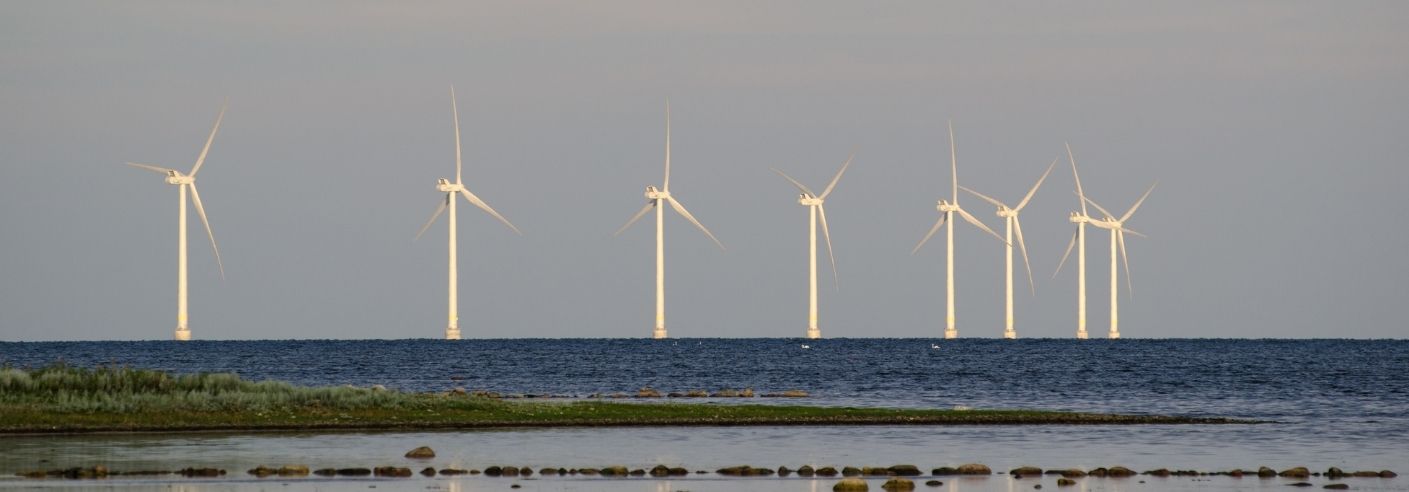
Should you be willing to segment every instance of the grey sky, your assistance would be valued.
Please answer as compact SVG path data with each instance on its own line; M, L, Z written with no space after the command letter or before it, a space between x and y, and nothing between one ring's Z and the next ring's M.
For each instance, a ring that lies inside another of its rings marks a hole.
M1127 337L1402 337L1409 241L1400 211L1409 149L1409 5L1402 2L1048 2L1039 4L819 2L320 2L4 2L0 16L0 340L168 339L174 326L176 188L121 163L130 159L189 169L224 97L231 107L198 182L229 274L222 282L196 219L191 224L191 327L198 339L441 337L445 312L445 224L411 241L440 198L434 179L454 175L448 86L455 83L460 99L467 185L525 231L521 238L472 208L461 207L461 328L472 337L645 337L652 324L652 241L649 221L614 239L610 234L644 203L643 187L661 181L664 99L673 103L673 193L730 248L722 253L678 216L666 219L668 328L675 337L802 336L806 319L806 211L773 166L819 188L855 146L856 162L827 202L842 287L821 291L821 326L825 337L939 337L943 323L943 242L908 253L937 217L934 204L949 189L945 119L956 124L960 184L1014 202L1071 141L1090 197L1123 211L1156 179L1161 185L1127 225L1151 237L1129 241L1135 298L1121 297L1122 333ZM1065 159L1022 215L1038 291L1017 296L1018 333L1024 337L1070 337L1074 332L1075 265L1050 278L1072 230L1066 216L1077 204ZM967 225L956 230L960 335L994 337L1002 332L1001 245ZM1092 231L1088 248L1090 331L1104 335L1108 310L1108 236ZM1002 225L989 205L964 195L961 204L996 230Z

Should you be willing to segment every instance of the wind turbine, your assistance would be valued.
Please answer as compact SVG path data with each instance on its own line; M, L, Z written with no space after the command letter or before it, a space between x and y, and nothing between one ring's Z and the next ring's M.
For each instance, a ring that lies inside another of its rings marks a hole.
M1089 198L1084 199L1106 216L1103 220L1094 220L1090 223L1096 227L1109 230L1111 234L1111 262L1110 266L1111 278L1110 330L1108 336L1112 339L1120 338L1118 326L1118 295L1117 246L1119 250L1119 255L1123 261L1126 273L1128 292L1133 292L1124 238L1124 233L1128 233L1145 238L1144 235L1124 227L1124 223L1131 217L1156 186L1152 184L1136 203L1123 215L1118 218Z
M447 340L460 340L460 330L458 325L457 258L457 220L455 195L461 195L472 204L494 217L516 233L521 235L520 231L510 222L464 186L461 179L462 169L460 134L457 105L453 85L450 90L452 98L452 114L454 119L455 143L456 178L452 184L446 177L438 179L437 190L445 193L445 197L432 216L417 233L416 238L421 236L448 207L449 211L448 310L448 324L444 334Z
M801 191L798 200L799 205L808 207L810 212L809 227L809 299L808 326L805 338L816 339L821 337L818 325L817 292L817 264L816 260L817 244L816 238L818 217L820 216L823 234L825 238L834 276L834 286L837 280L836 266L831 244L823 203L832 191L852 161L853 153L845 162L821 194L817 194L803 184L777 169L772 170L789 181Z
M954 279L954 246L953 242L954 224L954 216L956 212L965 220L1003 242L1003 239L981 222L959 206L958 200L957 163L952 125L950 121L949 126L949 134L951 147L952 203L940 198L937 203L937 210L942 213L941 217L912 251L913 256L946 222L950 223L947 229L947 255L946 300L947 304L945 338L950 339L957 338L958 334L955 324Z
M1086 200L1081 184L1072 152L1068 143L1066 148L1072 168L1076 186L1076 190L1081 208L1080 212L1070 212L1069 221L1076 224L1076 230L1052 278L1056 278L1074 246L1078 246L1078 292L1077 315L1077 329L1076 338L1081 339L1088 339L1088 334L1086 328L1086 285L1085 252L1085 225L1094 221L1087 213Z
M1013 308L1013 236L1015 229L1017 233L1017 243L1022 252L1024 264L1027 270L1031 292L1036 293L1018 214L1025 207L1056 164L1058 159L1054 159L1045 172L1016 207L1010 207L995 199L963 186L958 187L998 207L997 215L1005 219L1006 225L1006 282L1005 286L1006 300L1006 322L1003 337L1007 339L1013 339L1017 337L1014 326L1015 322Z
M662 202L668 203L675 211L694 225L724 250L722 243L673 197L669 190L670 166L670 114L669 103L667 99L666 109L665 175L661 189L648 185L645 192L648 203L613 234L618 236L654 208L656 213L656 312L653 338L658 339L668 338L665 326L664 301L664 285L663 212Z
M208 234L222 279L224 278L223 265L207 216L195 184L196 175L203 165L226 110L228 103L222 105L219 114L204 146L189 174L184 174L176 170L149 164L126 162L131 166L166 175L165 183L178 186L179 194L178 233L177 323L174 338L180 341L189 341L191 336L188 323L187 236L187 192L188 188L197 212Z

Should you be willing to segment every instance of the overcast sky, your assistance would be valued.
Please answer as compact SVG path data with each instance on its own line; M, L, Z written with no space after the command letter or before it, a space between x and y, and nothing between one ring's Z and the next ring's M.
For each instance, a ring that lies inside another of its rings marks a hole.
M224 98L230 108L198 182L228 274L222 281L198 220L191 216L191 326L196 339L441 338L445 319L446 229L444 219L417 242L412 237L441 199L434 180L455 173L449 86L459 93L466 185L525 231L521 238L462 201L460 219L460 317L464 337L647 337L653 324L653 230L648 220L616 238L610 234L644 203L643 186L661 183L665 99L673 110L673 193L729 247L724 253L673 213L666 218L667 325L674 337L795 337L806 329L806 212L774 166L819 189L855 147L855 163L826 203L841 285L821 290L821 329L827 337L938 337L944 322L944 242L932 242L913 257L909 251L938 217L934 202L949 190L946 119L955 122L960 183L1014 203L1070 141L1089 197L1122 212L1154 181L1160 185L1126 226L1150 236L1128 240L1135 295L1121 294L1121 326L1124 337L1404 337L1408 238L1402 196L1409 181L1409 4L1402 2L808 2L790 2L6 2L0 5L0 341L169 339L175 323L176 187L122 163L130 160L190 169ZM1068 338L1075 333L1075 264L1052 276L1073 229L1066 216L1079 206L1065 158L1022 215L1037 292L1017 291L1018 335ZM958 325L961 336L998 337L1003 323L1002 245L963 223L956 231ZM1088 247L1090 332L1104 337L1109 313L1109 236L1093 229ZM963 195L960 205L1001 232L993 207Z

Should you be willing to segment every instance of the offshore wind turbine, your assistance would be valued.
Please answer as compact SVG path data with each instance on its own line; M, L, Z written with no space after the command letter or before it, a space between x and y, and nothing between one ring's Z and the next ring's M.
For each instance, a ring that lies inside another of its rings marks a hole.
M1085 225L1094 221L1087 213L1086 200L1072 152L1068 143L1066 148L1072 168L1076 186L1076 192L1081 208L1081 212L1071 212L1068 220L1076 225L1076 230L1052 278L1056 278L1075 245L1078 250L1078 287L1077 310L1077 328L1076 339L1087 339L1086 293L1085 242Z
M1006 309L1004 339L1016 339L1013 294L1013 236L1015 229L1017 234L1017 243L1023 256L1024 264L1027 270L1031 292L1035 293L1035 287L1023 237L1020 221L1018 217L1020 212L1029 202L1056 164L1055 158L1044 173L1016 207L1011 207L995 199L963 186L958 187L998 207L997 215L1005 219L1006 227L1006 262L1005 279Z
M462 183L462 164L460 134L457 105L453 85L450 90L452 98L452 113L454 122L455 140L456 180L452 183L446 178L438 179L437 190L446 194L432 216L417 233L416 238L420 237L448 207L449 212L448 285L448 322L445 334L446 340L457 340L461 338L458 323L458 295L456 194L462 196L472 204L494 217L516 233L521 235L519 229L477 196L468 190Z
M1096 227L1109 230L1111 234L1111 256L1110 273L1111 277L1110 304L1110 328L1108 337L1112 339L1120 338L1118 326L1118 291L1117 246L1126 271L1127 284L1128 292L1133 292L1133 285L1130 279L1130 273L1124 238L1126 232L1137 236L1144 237L1144 235L1124 227L1124 223L1131 217L1156 186L1152 184L1127 212L1118 218L1089 198L1085 199L1106 217L1101 220L1094 220L1090 223Z
M131 166L166 175L165 183L178 186L179 205L178 226L177 325L174 334L175 339L181 341L190 340L191 335L188 323L187 206L187 194L188 188L197 212L208 234L222 279L224 278L223 265L207 216L195 184L195 177L203 165L224 115L227 104L223 104L206 142L189 174L184 174L176 170L144 163L126 162Z
M618 236L636 222L648 212L655 208L656 216L656 312L653 338L658 339L668 338L667 331L665 326L663 220L664 210L661 202L668 203L675 211L694 225L723 250L723 244L673 197L669 191L670 173L670 112L668 99L666 105L665 173L662 187L659 189L649 184L644 192L648 203L613 234Z
M946 222L950 223L947 229L946 307L946 328L944 334L945 339L957 338L958 334L956 326L954 287L954 245L953 241L954 225L954 214L957 213L966 221L986 232L998 240L1003 241L1001 237L958 205L957 160L952 125L950 121L949 126L949 132L951 152L951 174L952 182L951 195L952 203L940 198L937 203L937 210L942 213L939 219L912 251L913 256Z
M778 169L772 170L790 182L802 192L798 199L798 204L809 208L810 215L809 224L809 300L808 325L805 336L810 339L816 339L822 337L818 328L817 263L817 223L820 215L823 234L825 238L834 276L834 285L838 285L835 259L832 248L823 203L833 190L841 177L852 161L854 153L844 163L820 195Z

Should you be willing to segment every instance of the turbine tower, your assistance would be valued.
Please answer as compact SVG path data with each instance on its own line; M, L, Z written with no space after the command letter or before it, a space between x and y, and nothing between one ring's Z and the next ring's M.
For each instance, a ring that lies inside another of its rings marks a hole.
M456 178L452 184L446 177L438 179L437 190L446 194L432 216L416 234L417 239L431 226L442 213L449 209L449 221L448 298L448 322L445 334L446 340L457 340L461 338L458 322L458 309L457 231L456 194L461 195L469 202L497 219L517 234L522 234L513 224L465 187L461 180L462 168L460 134L457 105L453 85L450 90L452 98L452 115L454 119Z
M946 231L947 235L947 256L946 263L947 267L946 288L946 327L943 338L950 339L957 338L958 334L955 324L954 277L954 246L953 242L954 226L954 216L956 212L965 220L1003 242L1003 239L981 222L959 206L958 199L957 163L952 125L950 121L949 126L949 133L951 148L951 174L952 182L951 195L952 203L940 198L937 203L937 210L943 214L912 251L913 256L947 221L949 225Z
M834 285L838 285L836 267L823 203L832 191L852 161L854 153L845 162L821 194L817 194L803 184L777 169L772 170L789 181L802 192L798 199L799 205L808 207L810 212L809 227L809 300L808 325L805 336L810 339L816 339L822 337L818 328L817 287L817 240L817 223L820 215L823 234L825 238L834 276Z
M1005 219L1006 224L1005 287L1006 300L1005 307L1005 329L1002 338L1009 339L1016 339L1015 322L1013 304L1013 236L1015 229L1017 234L1017 243L1022 253L1024 264L1027 270L1031 292L1035 295L1035 287L1018 216L1020 212L1028 203L1058 161L1054 159L1045 172L1016 207L1010 207L999 201L966 187L960 186L960 188L998 207L997 215Z
M224 278L223 265L207 216L195 184L195 177L206 159L227 107L223 104L208 138L189 174L184 174L176 170L148 164L127 162L128 165L166 175L165 183L178 186L179 205L178 224L177 325L174 334L175 340L188 341L191 337L188 321L187 238L187 194L188 188L197 213L208 234L222 279Z
M1117 218L1091 199L1086 198L1087 202L1098 209L1106 217L1102 220L1094 220L1090 223L1096 227L1109 230L1111 234L1111 259L1110 270L1111 280L1110 329L1108 337L1112 339L1120 338L1118 326L1118 293L1117 246L1126 271L1127 284L1128 292L1133 292L1133 285L1130 279L1130 273L1124 238L1124 233L1128 233L1145 238L1144 235L1124 227L1125 223L1141 205L1156 186L1152 184L1136 203L1123 215Z
M1067 143L1066 148L1073 171L1076 186L1076 190L1081 208L1080 212L1070 212L1069 221L1076 224L1076 230L1053 276L1054 279L1060 273L1061 269L1072 250L1074 245L1078 248L1078 267L1077 331L1076 338L1081 339L1088 339L1086 309L1085 225L1094 221L1087 213L1086 201L1070 146Z
M618 236L654 208L656 213L656 312L653 338L658 339L668 338L665 322L663 223L663 212L662 201L668 203L675 211L694 225L724 250L722 243L673 197L669 190L670 166L670 114L669 103L667 99L666 109L665 174L661 189L648 185L645 192L645 197L649 202L613 234Z

